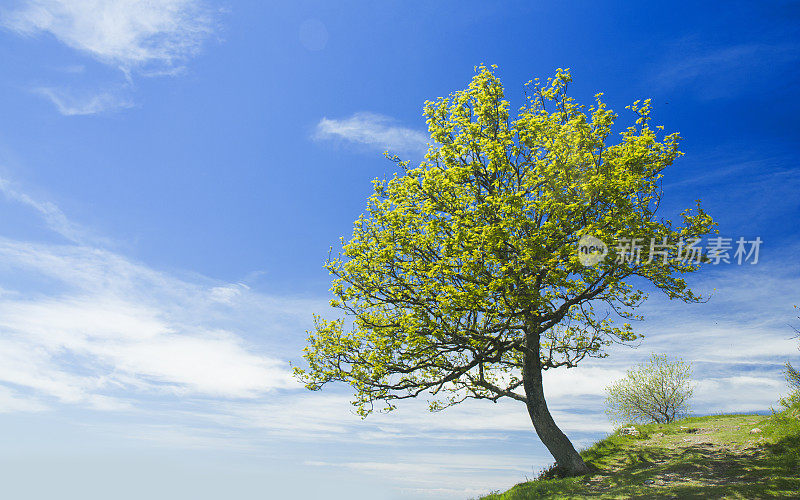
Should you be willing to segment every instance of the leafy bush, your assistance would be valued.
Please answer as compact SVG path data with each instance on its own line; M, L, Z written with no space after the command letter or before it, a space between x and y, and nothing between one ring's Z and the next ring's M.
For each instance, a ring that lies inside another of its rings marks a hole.
M800 405L800 373L787 361L785 365L784 375L790 389L790 394L785 398L781 399L781 403L786 407L789 408ZM800 329L792 327L796 333L800 336Z
M789 409L800 406L800 374L788 361L785 366L784 374L790 389L790 394L786 397L781 399L780 402L785 408Z
M629 370L626 377L615 382L606 388L606 412L612 420L622 423L631 422L644 422L668 423L689 413L688 402L694 391L690 380L691 374L691 366L681 360L670 361L666 355L653 354L649 361Z
M790 388L794 392L800 391L800 373L788 362L786 362L785 376Z

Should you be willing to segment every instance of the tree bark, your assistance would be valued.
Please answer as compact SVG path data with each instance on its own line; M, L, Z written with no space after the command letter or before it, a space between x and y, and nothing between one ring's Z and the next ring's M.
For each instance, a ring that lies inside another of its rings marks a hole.
M542 442L550 452L562 472L569 476L586 475L590 470L564 433L558 428L549 411L545 399L542 382L542 370L540 356L539 334L529 334L526 343L523 364L523 386L527 399L527 409L536 432Z

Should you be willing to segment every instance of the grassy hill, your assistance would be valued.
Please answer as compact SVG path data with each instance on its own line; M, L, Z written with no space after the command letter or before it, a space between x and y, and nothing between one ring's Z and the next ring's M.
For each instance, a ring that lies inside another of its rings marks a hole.
M595 473L575 478L548 478L547 471L537 480L519 484L504 493L486 495L482 500L511 500L553 498L719 498L754 499L767 498L800 498L800 404L783 412L768 416L750 415L723 415L689 418L666 425L651 424L638 426L639 436L625 436L615 433L581 453Z

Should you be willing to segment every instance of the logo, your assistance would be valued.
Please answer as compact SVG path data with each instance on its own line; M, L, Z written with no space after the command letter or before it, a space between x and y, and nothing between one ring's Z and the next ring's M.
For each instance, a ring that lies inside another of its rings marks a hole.
M582 265L587 266L594 266L603 260L606 256L608 252L608 248L604 242L593 236L589 235L583 235L578 242L578 258Z

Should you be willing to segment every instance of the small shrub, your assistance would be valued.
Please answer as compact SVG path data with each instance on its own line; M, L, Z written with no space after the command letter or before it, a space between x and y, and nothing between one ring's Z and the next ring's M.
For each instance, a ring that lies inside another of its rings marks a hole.
M781 404L787 408L791 408L800 405L800 373L787 361L785 365L784 374L786 380L789 386L790 392L789 396L780 400ZM792 327L796 333L800 336L800 329Z
M800 375L788 361L785 366L784 374L790 389L789 395L780 399L781 405L788 409L795 408L800 406Z
M787 381L792 392L800 391L800 374L788 361L785 366L785 370L784 373Z
M688 402L694 391L690 380L691 374L691 366L681 360L670 361L666 355L653 355L649 361L629 370L626 377L613 383L606 388L606 412L612 420L622 423L631 422L646 422L668 423L687 414L689 410Z

